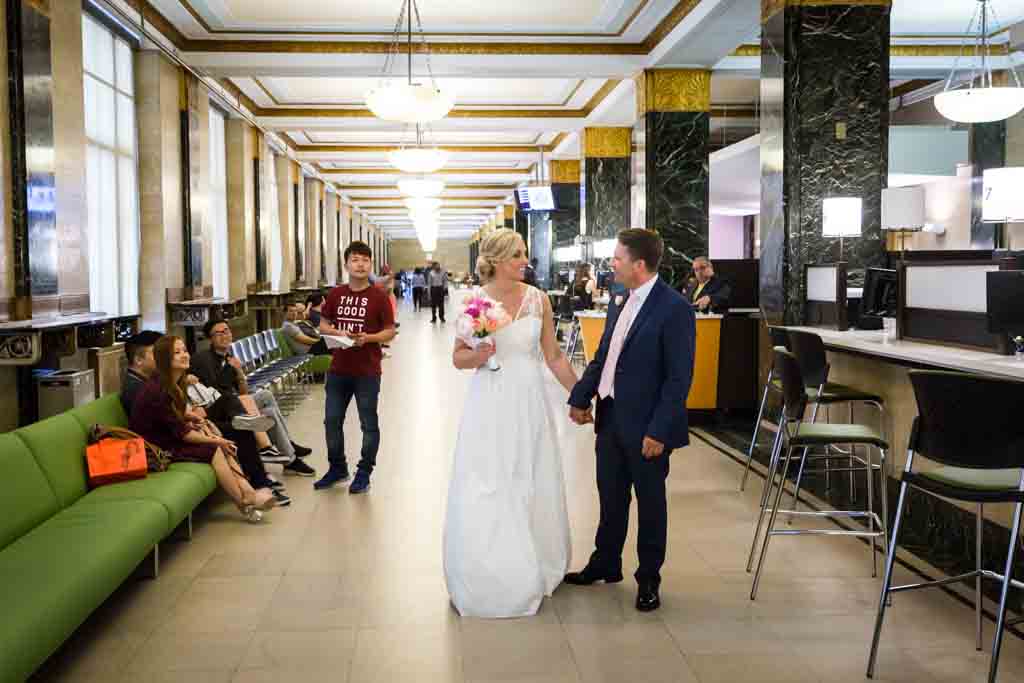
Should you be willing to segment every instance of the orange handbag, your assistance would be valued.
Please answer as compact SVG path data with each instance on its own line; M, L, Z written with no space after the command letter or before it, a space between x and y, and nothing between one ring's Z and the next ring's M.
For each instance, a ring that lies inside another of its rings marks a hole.
M87 447L86 455L89 485L95 487L118 482L144 478L147 476L147 461L145 443L142 438L126 439L106 438Z

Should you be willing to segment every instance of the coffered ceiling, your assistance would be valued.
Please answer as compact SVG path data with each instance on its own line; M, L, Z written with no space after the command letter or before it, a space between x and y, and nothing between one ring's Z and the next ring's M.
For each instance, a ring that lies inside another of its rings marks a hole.
M452 114L426 129L426 141L450 150L451 160L441 175L445 180L442 237L467 236L510 199L515 185L533 176L542 149L546 157L578 157L578 132L586 126L633 125L635 118L633 76L645 68L681 66L712 68L712 137L720 144L757 133L756 107L759 94L760 0L520 0L486 3L475 0L418 0L424 32L430 46L429 71L457 102ZM411 236L395 184L399 177L387 163L387 151L415 140L412 129L378 120L365 108L365 93L379 82L402 0L104 0L162 35L156 38L214 81L264 129L276 133L299 160L315 168L371 219L394 236ZM976 0L894 0L892 15L893 54L891 64L894 82L933 80L948 73ZM1004 26L1024 21L1024 0L991 0ZM428 62L419 45L411 64L417 80L428 76ZM1024 31L997 35L995 40L1024 42ZM395 75L406 77L404 58Z

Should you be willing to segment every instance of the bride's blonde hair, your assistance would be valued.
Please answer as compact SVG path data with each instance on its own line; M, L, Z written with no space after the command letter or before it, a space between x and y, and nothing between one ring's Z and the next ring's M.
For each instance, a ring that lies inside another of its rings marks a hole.
M525 251L525 245L520 235L512 229L503 228L494 231L486 236L481 243L480 250L477 261L476 271L482 282L487 283L495 277L497 265L512 259L516 252L521 246Z

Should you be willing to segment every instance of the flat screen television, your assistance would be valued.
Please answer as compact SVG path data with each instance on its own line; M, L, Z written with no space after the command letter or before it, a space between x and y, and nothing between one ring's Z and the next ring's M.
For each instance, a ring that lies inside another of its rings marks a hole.
M520 210L525 212L536 211L554 211L556 208L551 186L547 185L530 185L517 188L515 193L518 206Z
M988 272L986 287L988 331L992 333L1020 334L1024 333L1024 271L1005 270Z

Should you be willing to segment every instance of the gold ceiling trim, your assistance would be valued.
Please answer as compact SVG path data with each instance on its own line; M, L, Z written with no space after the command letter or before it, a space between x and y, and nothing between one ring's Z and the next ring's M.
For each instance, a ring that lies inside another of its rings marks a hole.
M594 128L585 128L581 135L581 148L583 158L627 158L631 156L632 150L632 128L626 127L598 127Z
M953 57L962 55L969 56L977 49L973 44L920 44L914 45L899 43L890 44L890 57ZM744 57L757 57L761 55L761 47L757 45L742 45L729 56ZM1005 56L1009 54L1009 44L1004 44L989 45L991 54L998 56Z
M704 69L665 69L661 70L646 70L636 77L637 116L642 116L649 112L708 112L711 108L711 71Z
M460 36L477 37L564 37L568 38L587 37L597 38L608 37L622 37L651 0L642 0L618 30L614 32L584 33L499 33L465 32L460 33L448 32L425 32L425 36L450 37ZM278 31L214 28L193 6L190 0L178 0L179 4L200 24L207 33L229 35L237 34L260 35L282 34L287 35L332 35L355 36L371 36L385 34L389 31L333 31L329 30L309 31Z
M581 162L578 160L551 160L549 170L550 182L554 183L573 184L580 184L581 180Z
M680 0L666 16L644 40L641 44L645 54L649 53L691 13L696 7L701 0Z
M281 102L262 81L259 77L252 77L252 79L275 107L300 107L315 108L324 106L324 103L295 102ZM575 85L561 103L556 103L546 106L566 107L577 94L586 82L586 77L577 80ZM465 106L488 106L489 108L504 107L529 106L512 103L495 103L486 105L461 105ZM330 106L347 107L363 107L363 101L357 102L344 102L330 103Z

